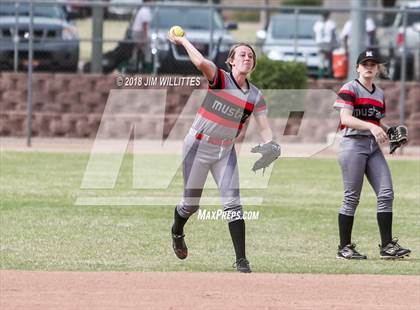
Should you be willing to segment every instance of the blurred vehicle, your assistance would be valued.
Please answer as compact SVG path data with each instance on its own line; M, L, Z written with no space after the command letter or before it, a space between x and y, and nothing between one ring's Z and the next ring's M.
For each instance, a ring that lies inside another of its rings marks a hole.
M392 28L394 32L393 37L394 39L391 43L391 47L389 65L390 78L394 80L400 79L403 47L404 41L406 46L407 66L406 75L407 79L413 79L416 71L420 71L420 12L407 12L407 26L405 36L403 30L403 15L400 11L396 16ZM406 9L420 9L420 1L416 1L405 4Z
M281 61L294 61L306 63L309 75L314 76L318 74L319 61L318 52L318 48L314 36L313 27L316 21L321 19L321 15L315 14L298 14L296 23L295 14L276 14L271 17L266 30L259 30L257 33L257 43L261 48L261 52L271 59ZM296 24L297 31L294 30ZM295 37L296 39L296 49L295 46Z
M66 11L62 5L46 4L33 4L33 58L32 65L35 70L64 71L77 72L79 56L79 40L76 27L67 18ZM18 55L18 70L26 69L28 65L29 27L30 20L29 15L29 3L23 3L18 4L12 3L0 3L0 70L13 70L14 66L14 52L16 46ZM14 16L18 13L18 19Z
M157 7L152 9L152 19L149 33L152 51L158 73L177 73L186 74L198 72L190 60L185 49L181 46L171 44L167 38L167 31L174 25L179 25L184 29L191 43L202 53L205 58L209 59L221 68L227 69L225 62L230 48L234 43L233 38L229 32L229 30L237 29L237 23L230 23L225 26L222 17L218 11L214 11L212 20L213 28L213 36L210 35L210 17L211 11L206 8L194 7L188 7L185 2L182 7ZM131 24L126 37L132 38L131 29Z
M138 7L132 6L125 6L120 4L131 4L138 5L142 3L144 1L140 0L109 0L109 5L107 9L106 16L109 18L113 18L122 19L127 18L127 19L131 18L136 11L137 11Z

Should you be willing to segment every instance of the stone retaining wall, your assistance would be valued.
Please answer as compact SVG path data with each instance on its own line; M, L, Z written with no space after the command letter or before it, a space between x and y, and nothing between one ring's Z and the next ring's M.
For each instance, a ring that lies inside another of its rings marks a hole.
M119 89L116 85L116 76L111 75L63 74L35 73L33 81L33 135L43 137L95 137L100 124L108 97L111 89ZM0 73L0 136L9 136L20 137L25 135L27 108L27 75L20 73ZM194 117L195 111L190 111L179 118L179 114L195 87L173 87L167 87L164 134L167 135L175 122L177 123L175 136L181 138L188 129ZM405 114L406 124L409 128L411 144L420 146L420 82L409 82L407 86L407 97ZM399 105L400 87L398 82L382 81L378 84L385 90L387 110L387 123L394 124L399 123ZM156 125L161 119L154 104L141 105L141 110L136 113L138 123L144 132L154 132ZM325 133L320 128L320 120L307 124L300 129L309 132L309 141L325 140ZM310 81L308 88L313 89L330 89L337 91L343 82L322 80L320 81ZM283 136L286 122L284 119L271 119L271 124L277 136ZM115 131L119 122L121 126L127 126L127 120L116 118L109 128L110 132ZM298 129L298 122L289 122L288 130L295 133ZM202 78L200 88L205 89L207 84Z

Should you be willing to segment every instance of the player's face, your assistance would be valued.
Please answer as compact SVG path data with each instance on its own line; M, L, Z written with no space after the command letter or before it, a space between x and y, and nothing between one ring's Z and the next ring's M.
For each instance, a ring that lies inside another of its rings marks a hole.
M370 79L375 77L377 75L379 68L378 64L376 62L368 60L358 65L357 70L357 71L361 77Z
M240 46L235 49L235 54L232 61L231 60L232 70L235 70L241 72L239 73L247 74L251 72L253 68L255 60L254 59L254 55L252 51L249 47L245 46Z

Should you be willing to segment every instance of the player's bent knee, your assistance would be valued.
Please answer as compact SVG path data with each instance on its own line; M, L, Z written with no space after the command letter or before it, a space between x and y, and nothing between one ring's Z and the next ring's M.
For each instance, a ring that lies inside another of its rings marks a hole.
M386 213L393 212L392 205L393 204L387 204L389 205L378 206L377 211L379 213Z
M241 219L243 219L243 208L241 204L229 204L231 205L225 204L224 207L224 212L226 220L230 223L231 222Z
M359 196L355 195L347 195L345 196L344 197L344 204L347 205L354 207L357 207L359 203Z
M357 205L352 207L353 206L343 205L340 210L339 213L347 216L354 216L355 214L356 209Z
M242 212L243 208L241 204L240 203L235 201L234 203L232 200L232 202L224 204L224 212L233 211L238 211Z
M243 215L241 212L241 214L234 217L228 218L227 217L227 222L230 223L234 222L238 220L243 220Z
M226 215L226 219L228 223L230 223L238 220L242 220L243 218L243 211L241 210L239 211L234 211L230 212Z
M391 198L390 200L386 200L378 201L377 208L377 212L392 212L393 201Z
M385 189L387 190L382 190L378 195L377 199L379 200L377 201L393 201L394 199L394 191L391 189Z
M379 193L377 199L377 211L380 212L392 212L392 208L394 197L394 193L392 189L386 189L388 190L384 190Z
M199 209L199 205L187 205L183 204L185 205L179 205L177 206L177 210L180 216L186 218L188 218L195 213Z
M354 213L359 204L359 197L355 196L345 196L344 199L343 203L342 210L349 210L349 212L353 212ZM347 214L348 212L344 213Z

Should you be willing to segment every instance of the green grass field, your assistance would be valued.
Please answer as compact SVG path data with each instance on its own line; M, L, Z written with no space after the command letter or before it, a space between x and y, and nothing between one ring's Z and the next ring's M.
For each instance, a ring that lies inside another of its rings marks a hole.
M233 249L225 220L201 221L194 216L187 224L186 231L190 255L185 261L178 260L172 252L169 229L172 222L173 206L75 206L74 202L80 193L80 184L89 158L88 154L34 153L1 152L1 200L0 253L1 269L43 270L126 271L232 271L231 265L234 260ZM420 234L419 218L420 161L390 160L396 196L394 207L394 234L400 237L401 244L412 249L414 254L408 259L397 261L383 261L379 259L378 246L379 233L376 222L375 197L371 188L366 184L355 222L353 238L361 252L368 254L369 260L360 262L335 260L335 254L338 241L336 220L338 209L342 199L340 170L335 159L280 159L276 165L267 190L258 191L266 197L262 206L245 205L246 210L260 211L259 220L247 221L247 253L255 272L408 274L420 275ZM116 190L131 192L131 156L126 155ZM170 190L171 195L182 195L181 178L178 173L175 184ZM252 191L246 191L243 195L253 195ZM205 207L212 210L218 207Z

